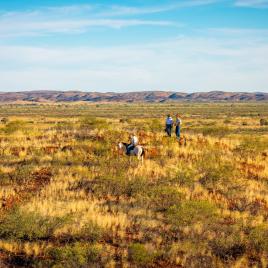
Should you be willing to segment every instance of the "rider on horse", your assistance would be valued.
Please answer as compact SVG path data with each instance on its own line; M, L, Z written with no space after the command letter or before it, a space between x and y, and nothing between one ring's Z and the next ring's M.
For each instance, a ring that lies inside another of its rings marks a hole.
M130 143L127 147L127 151L126 154L129 155L130 155L130 153L138 144L138 139L135 133L132 133L130 136Z

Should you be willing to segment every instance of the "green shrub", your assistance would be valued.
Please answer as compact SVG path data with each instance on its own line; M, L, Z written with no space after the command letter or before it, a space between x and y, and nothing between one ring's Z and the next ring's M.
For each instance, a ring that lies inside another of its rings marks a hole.
M0 186L8 185L10 182L10 177L8 173L4 173L0 168Z
M58 121L55 127L56 130L60 131L73 130L74 128L74 124L72 122L66 121L60 121L59 123Z
M180 167L180 169L174 177L175 178L171 178L170 181L173 182L177 183L181 186L186 186L191 187L194 185L196 176L197 176L197 171L195 170L190 169L189 167L185 168L186 167Z
M74 185L73 189L83 189L87 192L92 193L99 197L103 197L105 195L111 195L117 197L123 196L128 197L133 197L137 194L142 192L146 190L147 184L145 180L141 178L136 178L132 180L125 178L123 174L119 174L114 176L108 177L98 177L91 181L83 181L79 182L75 185Z
M46 239L53 236L55 230L60 227L64 225L68 221L69 221L68 217L63 218L53 217L48 217L42 216L34 212L30 212L22 211L16 208L14 210L1 220L0 225L0 238L9 239L15 239L28 240L30 241L40 239Z
M238 151L242 151L244 153L260 153L266 151L268 147L268 140L262 139L258 137L254 137L250 136L252 137L247 137L243 139L239 146L236 148Z
M75 235L76 240L77 239L80 239L92 242L98 241L102 236L104 231L100 226L95 223L90 221L91 222L89 222L83 226L79 233L80 234Z
M162 120L157 119L153 119L150 121L149 130L154 132L155 131L163 131L164 127L163 122L160 121Z
M9 177L12 182L22 184L31 179L32 171L33 167L31 166L24 165L14 170L13 172L9 173Z
M197 201L187 200L178 205L171 207L167 212L167 216L168 222L178 227L182 226L191 225L198 222L202 222L205 223L210 221L216 217L217 213L217 209L215 205L203 200Z
M200 182L208 188L222 187L224 185L230 185L230 186L234 183L234 179L239 173L239 169L238 171L233 163L222 159L221 152L215 150L211 150L204 153L201 159L201 161L197 163L197 168L200 173Z
M54 247L48 250L48 256L52 259L53 267L59 267L60 264L65 266L63 267L88 267L88 265L94 263L99 262L100 258L100 250L97 246L93 245L85 244L77 242L77 243L71 245L67 245L62 247Z
M264 251L268 252L268 229L267 225L261 225L252 229L249 235L249 237L251 245L253 245L254 249L258 251Z
M148 266L148 265L152 264L157 256L158 255L154 252L148 250L143 244L135 243L129 246L129 260L140 267Z
M215 244L213 248L213 253L217 256L226 261L236 259L240 257L244 254L246 249L244 244L234 244L230 245L226 244L221 244L217 245Z
M241 226L237 225L234 225L234 226L227 227L229 226L219 227L218 226L217 231L222 233L225 232L221 236L217 237L211 241L209 243L214 254L219 257L223 260L226 261L238 258L244 254L246 250L246 245L244 240L243 242L243 235L241 235Z
M109 125L106 120L106 119L99 118L93 117L85 117L80 120L80 127L83 129L106 129Z
M207 187L215 187L217 183L227 183L233 178L234 172L234 168L232 164L225 162L224 164L224 162L220 164L215 164L215 166L206 166L205 169L204 173L200 182Z
M224 126L206 126L208 127L203 127L201 130L203 135L206 136L212 136L223 137L229 134L230 133L230 129L228 127Z
M148 191L146 199L141 198L143 205L147 204L148 207L157 211L165 211L169 209L171 207L178 204L181 200L183 196L175 187L169 186L163 186L159 186L149 187ZM143 194L141 197L144 196Z
M26 126L26 122L25 121L15 120L17 121L12 121L7 123L4 129L4 132L9 135L19 130L24 130Z
M105 156L107 153L108 151L109 153L110 149L107 145L108 144L102 143L98 143L96 142L93 149L93 153L97 156L102 157L100 156Z

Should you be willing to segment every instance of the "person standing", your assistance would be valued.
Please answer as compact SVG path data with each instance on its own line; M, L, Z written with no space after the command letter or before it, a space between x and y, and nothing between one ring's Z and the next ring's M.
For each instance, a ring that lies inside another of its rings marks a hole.
M176 113L175 131L176 136L179 140L180 139L181 127L182 120L181 119L178 113L177 115Z
M170 114L168 114L166 120L166 129L165 129L167 134L168 134L169 137L171 137L172 129L174 123L172 118Z

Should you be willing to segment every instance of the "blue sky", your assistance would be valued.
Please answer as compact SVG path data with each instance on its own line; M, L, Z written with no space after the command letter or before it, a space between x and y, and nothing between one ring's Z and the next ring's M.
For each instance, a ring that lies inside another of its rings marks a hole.
M268 92L268 0L145 0L127 1L103 0L99 1L47 0L16 0L8 1L0 0L0 91L41 90L125 91L156 90L170 90L187 92L216 90L235 91L257 91Z

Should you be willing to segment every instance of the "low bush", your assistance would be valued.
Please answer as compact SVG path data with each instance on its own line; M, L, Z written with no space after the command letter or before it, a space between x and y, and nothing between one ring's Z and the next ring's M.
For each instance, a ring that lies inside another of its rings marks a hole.
M98 262L99 264L100 256L100 249L98 246L87 244L83 244L78 242L73 244L60 247L55 247L48 250L48 255L52 260L51 266L56 267L92 267L88 265Z
M122 175L119 174L108 178L104 177L98 177L91 181L82 181L75 184L72 188L73 190L80 189L84 189L88 193L94 193L95 196L101 197L105 196L110 195L117 197L123 196L126 197L134 197L137 193L141 194L143 192L147 189L147 185L146 181L141 178L136 178L132 180L127 179Z
M31 179L32 172L33 168L32 166L24 165L19 168L14 170L13 172L9 173L9 177L12 182L13 183L17 183L22 184Z
M245 241L242 241L238 234L237 234L232 233L227 236L223 238L217 238L213 240L210 244L211 244L212 252L221 259L225 261L234 260L240 257L244 254L246 250L246 246L244 242Z
M156 211L162 212L167 210L171 207L178 204L182 200L183 196L175 187L169 186L155 186L149 188L146 196L142 195L140 198L142 201L143 206L147 204L147 207Z
M45 217L33 212L22 211L17 208L15 208L0 221L0 238L9 239L15 239L26 240L31 241L41 239L47 239L53 236L55 229L59 228L69 221L71 219L68 217L61 218L57 217Z
M0 168L0 186L8 185L10 182L10 177L8 173L4 173Z
M106 145L108 144L102 143L100 143L96 142L94 146L93 151L94 155L99 157L104 156L110 151L110 148Z
M201 130L201 131L204 136L212 136L223 137L227 135L231 132L229 128L225 126L206 126L208 127L203 127Z
M78 234L74 235L75 240L76 239L85 240L91 242L95 242L101 239L102 236L104 231L100 226L95 223L91 221L90 221L82 227Z
M267 150L268 146L268 142L267 140L250 136L252 137L247 137L242 140L240 144L240 145L237 146L236 150L241 151L244 153L261 153Z
M208 223L212 220L216 218L217 213L217 209L215 205L210 203L207 201L202 200L198 201L189 200L181 202L179 205L172 206L167 212L167 221L176 227L191 225L198 222Z
M256 251L264 251L268 252L268 226L266 225L261 225L252 229L249 235L249 239L251 244Z
M191 187L194 185L196 176L198 175L197 171L192 169L188 167L187 168L181 167L180 169L174 177L169 180L174 183L178 183L180 186L184 186Z
M27 125L25 121L15 120L17 121L12 121L7 123L4 129L4 132L9 135L19 130L24 130L26 126Z
M72 122L66 121L60 121L59 123L58 121L55 127L55 128L57 131L61 131L74 130L74 124Z
M163 122L162 124L161 120L157 119L152 119L154 120L150 121L149 130L153 132L158 131L162 131L164 127Z
M85 117L80 120L80 128L83 129L97 129L95 128L102 129L106 129L109 125L106 120L106 119L99 118L93 117Z
M235 177L239 175L239 170L236 168L235 163L226 160L222 158L222 154L218 151L214 150L209 151L204 153L201 159L197 164L197 169L200 173L200 183L207 188L221 188L226 185L232 186L234 182Z
M133 263L137 265L139 267L144 267L150 265L152 265L157 256L157 253L153 251L148 250L145 246L145 245L137 243L133 243L135 244L130 245L129 250L129 260Z

